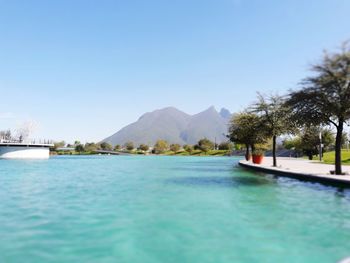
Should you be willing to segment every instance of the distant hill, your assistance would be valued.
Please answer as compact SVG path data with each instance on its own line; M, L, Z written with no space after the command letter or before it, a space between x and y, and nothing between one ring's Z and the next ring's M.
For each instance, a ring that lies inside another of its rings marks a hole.
M123 128L109 137L104 139L103 142L108 142L114 145L119 144L121 145L128 141L132 141L136 145L143 143L150 145L154 145L157 140L164 139L170 143L189 144L195 144L201 139L205 137L213 141L216 139L218 143L228 140L225 136L228 128L228 124L231 114L227 109L223 109L219 112L212 106L206 110L194 115L190 115L173 107L169 107L144 114L135 122Z

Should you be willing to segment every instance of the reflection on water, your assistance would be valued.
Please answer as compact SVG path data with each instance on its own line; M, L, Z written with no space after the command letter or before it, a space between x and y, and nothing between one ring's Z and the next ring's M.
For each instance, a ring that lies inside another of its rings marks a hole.
M216 176L199 176L197 177L178 177L166 179L166 183L172 183L182 185L193 186L214 187L212 186L221 187L230 187L251 186L260 186L271 183L271 181L265 178L254 177L232 176L220 176L222 177Z

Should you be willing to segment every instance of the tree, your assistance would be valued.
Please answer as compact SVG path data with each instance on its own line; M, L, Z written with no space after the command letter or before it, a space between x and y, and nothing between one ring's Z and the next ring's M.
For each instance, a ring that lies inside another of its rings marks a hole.
M80 153L85 151L84 147L85 146L81 144L77 144L76 146L75 144L75 151Z
M250 146L254 152L255 148L255 145L261 143L266 143L266 138L265 134L261 130L262 124L261 119L257 114L250 112L246 112L237 113L232 116L229 127L229 136L230 140L236 144L241 144L245 145L246 149L246 156L250 156Z
M134 145L134 143L130 141L129 141L125 143L124 146L126 150L131 151L135 148Z
M304 79L302 83L303 89L296 91L290 93L290 97L286 104L292 108L294 115L294 119L301 125L308 123L316 125L324 124L327 125L333 125L336 129L335 156L335 174L342 174L341 158L342 136L344 128L344 124L350 119L350 49L349 45L345 43L339 52L330 54L326 52L321 62L312 66L311 70L316 74L312 76Z
M229 151L227 150L232 150L233 148L233 146L231 142L221 142L218 147L219 150L225 150Z
M158 140L154 146L153 151L154 153L159 154L163 153L168 150L169 147L167 141L163 140Z
M170 150L175 153L177 153L181 148L182 147L178 144L171 144L170 146Z
M192 153L192 152L194 149L192 145L189 145L187 144L183 146L183 148L186 152L191 153Z
M102 142L100 145L101 149L105 151L111 151L113 149L112 145L106 142Z
M214 143L208 139L206 138L202 138L204 139L199 140L197 144L197 148L204 152L207 152L214 149Z
M119 144L116 144L114 147L114 151L119 151L121 147Z
M140 150L145 152L149 150L149 146L145 144L140 144L138 148Z
M11 132L10 130L3 130L5 131L0 131L0 138L4 140L11 140L12 137Z
M258 93L258 101L252 105L252 111L260 116L262 124L261 128L262 127L267 138L272 138L272 146L273 162L273 166L277 167L276 148L276 143L277 137L285 133L293 131L293 124L290 120L290 111L289 107L285 104L285 100L282 96L276 95L265 96L265 97Z
M344 132L343 132L342 137L342 141L341 145L342 143L342 148L346 147L348 145L349 141L348 134Z
M84 149L85 147L85 151L90 152L94 152L98 150L98 145L96 143L92 142L90 143L86 143Z
M320 130L318 127L314 126L306 126L302 131L300 137L300 147L304 154L308 156L309 160L313 160L313 155L321 154L319 152L320 139L319 136ZM327 147L334 142L334 137L330 131L325 129L321 131L322 137L322 142L325 148L326 147Z

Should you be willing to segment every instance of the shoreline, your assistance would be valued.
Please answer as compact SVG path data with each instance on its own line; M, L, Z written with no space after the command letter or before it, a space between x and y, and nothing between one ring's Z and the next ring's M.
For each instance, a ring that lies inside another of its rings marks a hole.
M278 158L277 161L278 166L273 168L272 163L272 157L264 157L263 164L253 164L251 161L241 160L238 162L239 166L252 171L261 172L274 175L292 178L304 181L316 182L321 184L342 187L350 188L350 167L342 167L346 175L334 175L329 172L335 169L333 165L320 163L316 161L311 161L303 159L287 158Z

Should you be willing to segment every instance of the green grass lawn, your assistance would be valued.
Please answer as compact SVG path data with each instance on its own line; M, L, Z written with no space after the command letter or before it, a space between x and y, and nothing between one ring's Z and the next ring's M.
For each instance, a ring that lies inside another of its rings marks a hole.
M324 163L333 164L334 164L335 156L335 152L333 151L331 152L326 152L323 157ZM350 165L350 151L343 149L342 152L342 164L349 165Z

